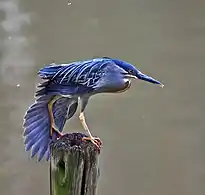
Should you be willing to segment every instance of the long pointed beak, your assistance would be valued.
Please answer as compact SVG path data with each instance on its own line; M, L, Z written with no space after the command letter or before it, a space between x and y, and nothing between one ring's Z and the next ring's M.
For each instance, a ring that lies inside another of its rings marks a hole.
M151 83L160 85L161 88L165 87L164 86L161 82L155 79L140 72L138 72L137 77L138 79L146 81Z

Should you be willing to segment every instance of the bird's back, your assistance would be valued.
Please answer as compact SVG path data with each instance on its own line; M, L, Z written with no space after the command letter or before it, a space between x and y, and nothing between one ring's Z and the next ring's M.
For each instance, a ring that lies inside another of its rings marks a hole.
M39 70L38 75L43 79L54 79L58 80L59 79L61 83L67 81L76 81L76 82L81 79L84 75L88 75L88 73L93 74L91 73L95 73L104 67L102 66L106 64L113 62L109 59L105 58L94 58L96 59L91 59L82 61L78 61L66 64L51 64L46 66Z
M70 94L71 95L82 94L96 92L113 92L127 88L127 84L126 84L122 77L122 73L127 73L122 67L127 65L126 62L106 57L102 58L96 58L82 61L78 61L67 64L52 64L45 67L39 70L38 74L40 78L49 80L50 83L46 90L49 91L49 85L52 89L52 93Z

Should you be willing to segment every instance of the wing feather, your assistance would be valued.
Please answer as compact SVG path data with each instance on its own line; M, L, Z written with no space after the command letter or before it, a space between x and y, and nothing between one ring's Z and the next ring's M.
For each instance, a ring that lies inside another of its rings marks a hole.
M38 74L41 78L46 79L48 79L53 82L57 84L66 85L81 85L92 88L92 87L103 75L103 70L107 68L105 67L110 67L117 66L111 59L107 58L97 58L99 59L94 59L82 61L75 62L65 65L66 64L60 65L56 65L56 69L54 65L47 66L41 69L40 69ZM43 90L39 92L40 94Z
M78 103L78 99L76 98L72 98L62 97L57 100L56 101L53 105L52 110L54 121L55 127L60 131L62 131L66 121L70 119L75 113L77 109Z

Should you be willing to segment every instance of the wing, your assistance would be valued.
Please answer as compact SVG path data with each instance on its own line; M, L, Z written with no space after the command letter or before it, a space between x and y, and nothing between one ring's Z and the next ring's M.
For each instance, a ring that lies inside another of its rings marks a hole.
M76 98L70 98L62 97L55 101L52 107L52 111L54 120L54 124L57 129L61 132L62 132L64 126L66 121L70 119L75 113L77 109L78 105L78 99Z
M24 137L25 150L27 151L31 150L31 157L36 156L34 155L38 154L38 160L40 161L48 149L48 148L50 141L50 137L49 133L50 131L51 123L48 111L48 109L47 105L51 98L50 96L45 96L38 98L34 104L30 106L26 113L24 117L24 121L23 125L24 129L23 137Z
M72 86L70 85L80 88L77 90L82 90L82 91L86 90L82 87L91 88L96 85L96 84L104 75L106 71L111 70L114 68L116 69L117 66L111 59L107 58L97 58L99 59L94 59L83 61L75 62L70 64L54 65L49 66L42 68L39 72L39 76L44 79L48 79L59 86L59 85L66 86Z
M54 129L51 138L50 134L51 122L50 116L48 110L48 104L52 99L54 95L46 95L46 91L48 84L47 80L38 86L39 90L37 90L36 95L36 99L35 103L30 106L26 113L24 117L24 121L23 125L24 131L23 135L24 139L25 149L27 151L31 150L31 158L38 154L38 161L40 161L44 156L48 161L50 156L49 145L51 141L57 139L58 135ZM66 121L72 117L76 111L78 104L78 99L60 97L54 102L52 106L52 110L54 122L55 127L60 131L62 131Z

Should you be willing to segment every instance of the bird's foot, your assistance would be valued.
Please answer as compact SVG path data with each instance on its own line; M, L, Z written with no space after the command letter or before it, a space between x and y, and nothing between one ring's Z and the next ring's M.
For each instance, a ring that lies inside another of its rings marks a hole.
M58 130L54 128L53 127L53 131L57 132L56 133L58 138L61 138L63 135L63 133L62 133Z
M60 139L63 135L63 133L59 132L58 131L58 136Z
M85 140L90 141L99 149L100 149L102 145L102 140L101 142L100 138L96 137L83 137L82 140L85 141Z

